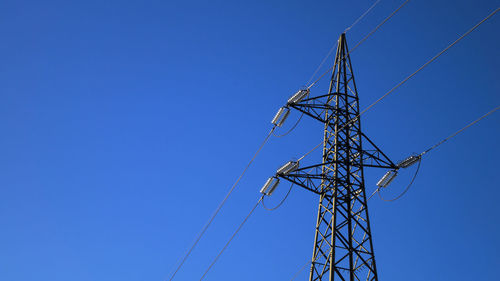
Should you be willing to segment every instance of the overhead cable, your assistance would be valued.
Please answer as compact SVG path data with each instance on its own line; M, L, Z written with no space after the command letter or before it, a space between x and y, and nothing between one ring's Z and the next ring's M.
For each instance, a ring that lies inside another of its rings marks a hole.
M404 3L395 10L386 18L378 25L356 44L345 56L346 57L358 47L365 41L374 33L386 22L393 16L411 0L406 0ZM328 73L336 66L333 66L323 73L320 77L307 87L307 89L309 89L315 85L318 82Z
M468 124L464 127L449 136L441 141L437 143L417 156L418 161L418 165L414 175L411 181L402 193L396 197L392 199L387 199L383 198L379 191L380 191L380 186L375 192L379 192L379 196L381 200L388 202L396 201L400 198L409 190L417 176L421 165L421 160L423 155L429 152L433 149L437 147L457 135L486 117L492 114L496 111L500 109L500 106L497 106L497 107L485 114L479 118Z
M492 114L496 111L500 109L500 106L497 106L497 107L467 125L449 136L437 143L420 154L423 155L429 152L435 148L439 146L448 140L454 137L465 130L478 122L488 116Z
M333 45L314 72L306 84L306 85L310 84L310 83L317 73L321 68L324 64L333 51L335 50L336 44L333 44ZM381 0L377 0L374 4L363 13L352 25L345 29L344 33L351 29L375 7Z
M414 72L404 79L374 102L366 108L353 118L344 124L338 131L341 131L353 122L355 122L359 117L365 113L374 106L405 83L419 72L429 65L430 63L434 61L443 54L449 49L453 46L459 42L474 30L487 20L498 12L500 8L497 8L491 13L470 29L456 40L441 51L425 63ZM299 159L301 160L320 146L322 144L321 142Z
M466 32L456 40L429 60L414 72L404 79L385 94L378 99L365 109L356 117L352 120L358 119L357 118L372 107L390 94L405 83L415 75L443 54L449 49L453 46L459 42L488 19L498 12L500 8L495 9L495 10Z
M312 263L312 261L309 261L303 265L294 275L290 280L291 281L295 280L298 276L308 265Z
M363 18L381 1L382 0L378 0L364 12L353 24L344 30L344 34L345 33L353 27Z
M268 134L243 171L237 179L224 198L220 203L208 221L205 225L200 232L192 245L183 256L178 266L170 278L169 281L173 280L175 276L185 262L200 240L213 221L228 199L241 179L253 162L264 146L267 142L277 126L273 126L273 127Z
M207 274L222 254L227 248L231 242L241 229L243 226L247 221L252 214L263 199L264 195L263 197L262 195L255 205L248 214L230 238L211 263L202 276L199 280L201 281Z

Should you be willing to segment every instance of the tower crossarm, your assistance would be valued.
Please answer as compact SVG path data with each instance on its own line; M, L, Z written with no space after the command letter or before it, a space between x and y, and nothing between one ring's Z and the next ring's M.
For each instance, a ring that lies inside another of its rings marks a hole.
M290 107L299 111L325 124L330 124L333 117L340 115L350 114L350 112L344 108L340 108L330 105L327 100L330 95L322 95L309 98L303 100L299 103L289 104ZM397 165L377 146L363 133L361 133L362 138L366 140L368 143L362 151L362 165L369 167L392 169L396 169ZM351 122L353 123L343 125L352 129L356 126L356 122ZM357 96L348 96L358 102ZM325 112L335 113L326 115ZM359 118L358 116L354 116L353 119ZM336 92L332 95L338 94Z
M321 195L322 193L321 183L325 180L325 176L322 172L323 163L318 164L301 168L296 170L292 173L284 175L282 174L277 174L277 176L290 182L305 189L317 194Z
M294 103L288 104L289 107L297 110L323 123L331 121L327 119L325 112L334 112L341 115L347 113L341 108L336 107L330 104L328 99L331 94L321 95L304 99L299 103ZM330 117L336 115L330 115L329 119ZM350 96L353 98L355 96Z
M393 162L391 160L385 153L383 153L381 149L377 146L363 133L361 133L363 139L367 141L369 145L367 146L365 141L364 149L362 150L363 158L363 165L367 167L373 167L384 168L397 169L397 165ZM369 149L366 148L369 147Z

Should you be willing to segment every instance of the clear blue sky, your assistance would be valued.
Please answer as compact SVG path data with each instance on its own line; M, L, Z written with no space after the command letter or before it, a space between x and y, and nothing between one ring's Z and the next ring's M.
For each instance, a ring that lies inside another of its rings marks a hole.
M164 281L251 157L270 128L269 120L290 95L304 84L342 31L374 2L366 1L283 1L3 1L0 5L0 131L0 281ZM500 115L499 111L425 157L415 185L403 199L389 204L374 198L369 203L375 253L380 281L494 280L498 278L500 244L499 201ZM361 118L364 131L395 161L421 151L500 104L499 81L500 18L498 14ZM351 55L363 109L498 6L498 1L411 1L411 2ZM282 207L273 213L259 207L205 280L288 280L311 257L318 197L297 187ZM196 280L259 197L258 190L276 168L293 157L299 157L322 140L322 129L319 123L305 119L293 133L283 139L272 138L175 280ZM384 0L346 36L351 47L403 1ZM411 171L405 171L385 194L389 196L398 194L410 179ZM383 171L370 169L366 174L367 192L371 193ZM282 184L269 203L278 202L288 187ZM328 82L323 80L311 93L325 93ZM312 154L310 161L320 160L320 154ZM296 280L306 280L306 269ZM289 120L299 117L295 112Z

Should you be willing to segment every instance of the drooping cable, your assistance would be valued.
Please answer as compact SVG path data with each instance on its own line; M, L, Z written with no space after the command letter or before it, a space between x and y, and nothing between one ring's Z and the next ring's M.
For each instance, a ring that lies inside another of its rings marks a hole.
M380 188L377 188L376 192L377 192L381 200L387 202L392 202L397 200L407 193L408 189L409 190L417 176L421 165L421 157L419 157L418 165L414 175L412 179L408 185L401 194L392 199L387 199L383 198L380 192Z
M277 209L284 203L291 192L292 189L294 184L292 183L290 186L290 187L284 198L283 198L277 206L270 208L269 208L265 205L265 201L263 197L262 202L263 208L269 211L273 211Z
M202 229L196 238L192 245L186 252L183 256L178 266L170 278L169 281L173 280L175 276L181 268L202 237L215 218L226 202L243 176L251 165L264 146L267 142L274 131L276 127L275 125L270 131L243 171L237 179L224 198L218 206L208 221Z
M262 195L255 205L248 214L230 238L211 263L202 276L199 280L201 281L207 274L222 254L227 248L231 242L241 229L243 226L247 221L252 214L263 199L264 195L263 197Z
M280 138L285 136L292 132L298 125L301 121L304 115L304 112L302 112L300 116L293 126L287 131L285 133L281 134L275 134L273 131L273 135L276 137ZM308 93L305 97L305 98L309 97L309 95ZM310 101L308 101L307 104L310 104Z
M322 67L333 51L335 50L336 44L333 44L333 45L311 76L309 80L307 81L306 85L309 85L317 73ZM363 13L352 25L345 29L344 33L351 29L352 28L374 8L381 0L377 0L374 4Z
M351 53L365 41L374 33L384 24L391 18L402 8L411 0L406 0L404 3L395 10L386 18L362 39L344 56L346 57ZM318 82L328 73L336 66L333 66L326 71L317 79L311 84L306 88L309 89L315 85Z
M449 136L442 140L426 150L422 153L421 152L421 156L429 152L442 144L448 140L454 137L468 128L477 123L486 117L492 114L498 110L500 109L500 106L497 106L497 107L467 125Z
M276 137L280 138L285 136L292 132L298 125L300 122L304 114L303 111L299 118L293 126L286 132L282 134L275 134L273 131L273 135Z
M365 113L370 109L397 89L418 73L443 54L449 49L460 41L464 38L483 23L497 13L500 9L499 7L491 13L470 29L461 36L456 40L425 63L419 68L414 72L397 84L391 89L370 105L354 117L344 124L338 131L342 130L352 123L356 121L359 117ZM299 159L299 161L319 147L322 143L321 142Z

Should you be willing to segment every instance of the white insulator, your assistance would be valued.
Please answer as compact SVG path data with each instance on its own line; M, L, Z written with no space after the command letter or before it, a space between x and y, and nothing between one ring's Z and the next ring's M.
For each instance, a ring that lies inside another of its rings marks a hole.
M397 171L394 170L390 170L392 171L389 171L378 181L376 185L380 187L386 188L384 187L386 187L394 180L397 175Z
M277 124L278 127L281 127L284 123L285 121L288 117L290 113L290 111L287 107L287 109L283 115L281 119Z
M421 156L410 156L396 165L401 168L406 168L414 164L419 161L420 157Z
M307 90L300 90L293 95L293 96L288 99L288 104L291 104L298 103L304 99L309 93L310 92L309 89L305 89Z
M262 188L261 187L260 193L261 193L268 196L272 194L278 185L280 181L279 178L274 177L270 177L266 182Z
M280 181L279 178L274 178L276 179L271 185L268 190L266 195L271 196L274 191L278 185Z
M297 161L290 161L288 162L277 170L277 174L282 175L286 175L296 170L299 166L299 162Z
M272 120L271 123L279 127L281 127L287 118L290 112L289 108L283 107L281 107L276 114Z
M284 112L285 108L281 107L275 115L271 122L271 123L276 125L278 121L283 113L283 110Z
M388 171L376 184L377 186L382 187L382 184L385 183L391 172L392 171Z
M397 174L397 173L395 170L393 174L391 174L391 175L388 179L383 187L385 188L386 187L396 178Z

